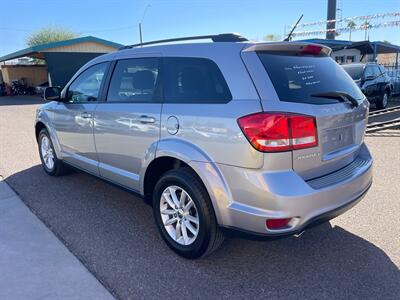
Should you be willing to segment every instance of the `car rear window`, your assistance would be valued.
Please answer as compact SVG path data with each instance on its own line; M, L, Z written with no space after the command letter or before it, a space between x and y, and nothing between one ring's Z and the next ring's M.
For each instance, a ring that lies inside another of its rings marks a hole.
M347 65L343 66L343 68L350 76L353 80L359 80L362 78L363 70L364 69L363 66L356 65L358 66L350 65Z
M272 82L280 100L287 102L318 104L326 104L337 103L338 100L312 96L312 95L331 92L343 92L347 93L357 100L363 99L363 95L361 91L348 74L344 71L342 67L335 62L329 57L283 55L267 52L257 52L259 57Z

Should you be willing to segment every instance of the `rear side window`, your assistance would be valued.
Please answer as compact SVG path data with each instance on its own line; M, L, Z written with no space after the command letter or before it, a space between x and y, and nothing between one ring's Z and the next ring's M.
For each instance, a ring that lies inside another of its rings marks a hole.
M214 62L208 59L200 58L176 58L164 58L164 80L163 84L164 96L164 101L171 103L225 103L231 100L232 96L220 70Z
M151 102L155 98L157 86L159 70L159 58L138 58L136 59L126 59L118 61L114 69L107 96L107 102Z
M345 72L341 66L336 63L329 57L301 56L294 56L274 54L259 51L258 55L272 82L281 101L298 103L323 104L337 103L338 100L312 96L318 94L332 92L344 92L349 94L354 98L358 100L364 99L361 91L349 75Z

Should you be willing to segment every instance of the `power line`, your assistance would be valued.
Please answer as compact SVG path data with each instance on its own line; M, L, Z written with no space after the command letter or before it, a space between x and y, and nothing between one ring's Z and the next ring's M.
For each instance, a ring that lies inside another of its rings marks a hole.
M372 24L363 24L354 28L350 29L349 27L343 27L335 29L319 29L315 30L301 31L293 32L292 36L302 36L315 35L319 35L324 34L328 32L334 32L341 33L348 32L351 30L352 32L357 31L362 31L380 28L399 27L400 27L400 20L394 20L396 21L391 21L382 23Z
M345 22L359 20L368 20L380 18L395 17L400 17L400 12L389 12L385 13L380 13L372 15L355 16L351 17L333 19L331 20L323 20L305 23L298 24L297 27L301 28L302 27L312 26L319 25L323 25L329 23L336 23L344 21Z

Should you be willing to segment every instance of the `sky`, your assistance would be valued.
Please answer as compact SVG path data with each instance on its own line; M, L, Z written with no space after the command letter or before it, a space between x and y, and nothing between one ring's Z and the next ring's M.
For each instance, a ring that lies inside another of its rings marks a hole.
M138 23L142 20L143 41L186 36L235 32L240 33L248 38L261 40L265 35L272 34L283 36L286 28L293 24L301 14L305 14L302 22L312 22L326 19L327 0L191 0L70 0L66 1L54 0L0 0L1 13L0 18L0 56L22 49L26 47L26 38L29 34L47 26L65 27L84 36L91 35L123 44L139 43ZM338 0L342 5L342 17L349 17L391 12L400 12L400 0ZM370 32L370 40L386 40L392 43L400 45L400 27L375 29ZM352 40L364 40L364 31L352 32ZM371 20L371 24L400 19L400 17ZM348 39L348 33L345 33L337 39ZM318 29L324 29L322 25L303 30ZM314 37L325 38L321 35ZM361 26L361 21L357 21Z

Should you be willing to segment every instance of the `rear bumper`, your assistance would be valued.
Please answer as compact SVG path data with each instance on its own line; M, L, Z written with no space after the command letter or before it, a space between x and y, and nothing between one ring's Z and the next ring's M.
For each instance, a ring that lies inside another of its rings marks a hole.
M286 237L302 233L305 230L313 227L328 221L344 213L353 207L361 201L367 193L370 188L372 184L372 182L363 193L358 197L346 204L335 209L331 211L326 212L313 218L306 222L303 226L291 231L286 232L282 233L261 233L249 231L240 228L224 226L222 228L224 232L230 236L244 238L260 240Z
M372 184L372 158L366 146L362 145L357 159L349 166L330 174L307 182L292 170L277 172L270 172L258 170L251 170L223 165L219 166L230 190L231 200L227 206L219 207L220 223L222 227L235 229L255 235L268 236L282 236L295 234L316 223L322 222L333 218L349 209L361 200ZM269 230L265 224L266 220L274 218L293 218L288 228L277 230Z

